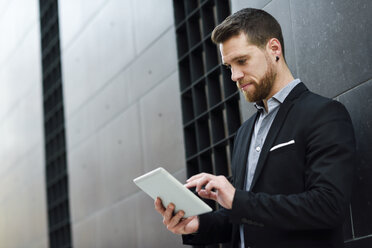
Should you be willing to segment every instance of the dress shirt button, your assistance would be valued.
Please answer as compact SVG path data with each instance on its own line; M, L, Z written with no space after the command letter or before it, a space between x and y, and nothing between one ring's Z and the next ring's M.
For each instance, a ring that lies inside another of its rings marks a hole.
M259 153L261 149L258 145L256 148L257 153L258 151Z

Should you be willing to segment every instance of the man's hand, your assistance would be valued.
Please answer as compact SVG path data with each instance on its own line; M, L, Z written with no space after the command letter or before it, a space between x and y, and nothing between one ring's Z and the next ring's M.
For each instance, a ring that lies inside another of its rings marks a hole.
M231 183L223 176L217 176L205 173L200 173L189 178L186 182L185 186L189 188L196 187L196 190L201 197L214 200L218 202L222 206L227 209L231 209L234 196L235 192L235 189ZM204 189L201 188L204 186Z
M167 228L170 231L176 234L189 234L194 233L198 230L199 226L199 220L197 216L194 216L183 219L181 218L184 216L184 212L182 210L178 211L174 216L173 213L175 207L174 204L171 203L165 208L162 203L160 198L159 197L155 200L154 205L155 203L155 208L163 217L163 223Z

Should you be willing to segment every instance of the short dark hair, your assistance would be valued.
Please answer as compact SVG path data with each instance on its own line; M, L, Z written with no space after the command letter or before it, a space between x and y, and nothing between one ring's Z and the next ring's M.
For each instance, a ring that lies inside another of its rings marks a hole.
M213 30L211 38L214 43L217 44L223 43L232 37L238 35L242 32L246 34L249 42L261 48L263 48L271 38L277 38L281 44L283 57L284 57L284 42L282 32L280 25L274 17L268 13L264 11L259 9L249 8L245 8L229 16L220 24Z

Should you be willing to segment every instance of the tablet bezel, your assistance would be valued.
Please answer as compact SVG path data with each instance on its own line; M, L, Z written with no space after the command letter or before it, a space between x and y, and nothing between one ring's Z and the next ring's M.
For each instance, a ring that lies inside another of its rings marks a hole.
M173 203L175 206L175 213L182 209L185 213L184 218L198 215L212 211L212 208L205 203L186 187L181 183L173 176L163 168L160 167L143 175L134 179L133 182L153 199L160 197L165 208L169 203Z

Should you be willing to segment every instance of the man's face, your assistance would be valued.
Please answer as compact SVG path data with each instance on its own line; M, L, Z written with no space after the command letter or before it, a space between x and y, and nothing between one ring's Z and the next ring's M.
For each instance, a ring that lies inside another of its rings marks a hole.
M231 69L231 79L236 82L237 86L244 94L247 101L252 102L257 102L271 97L271 93L276 75L276 71L272 62L269 57L268 53L264 48L260 48L255 45L253 45L248 42L245 34L241 33L240 35L235 36L220 44L220 49L223 63Z

